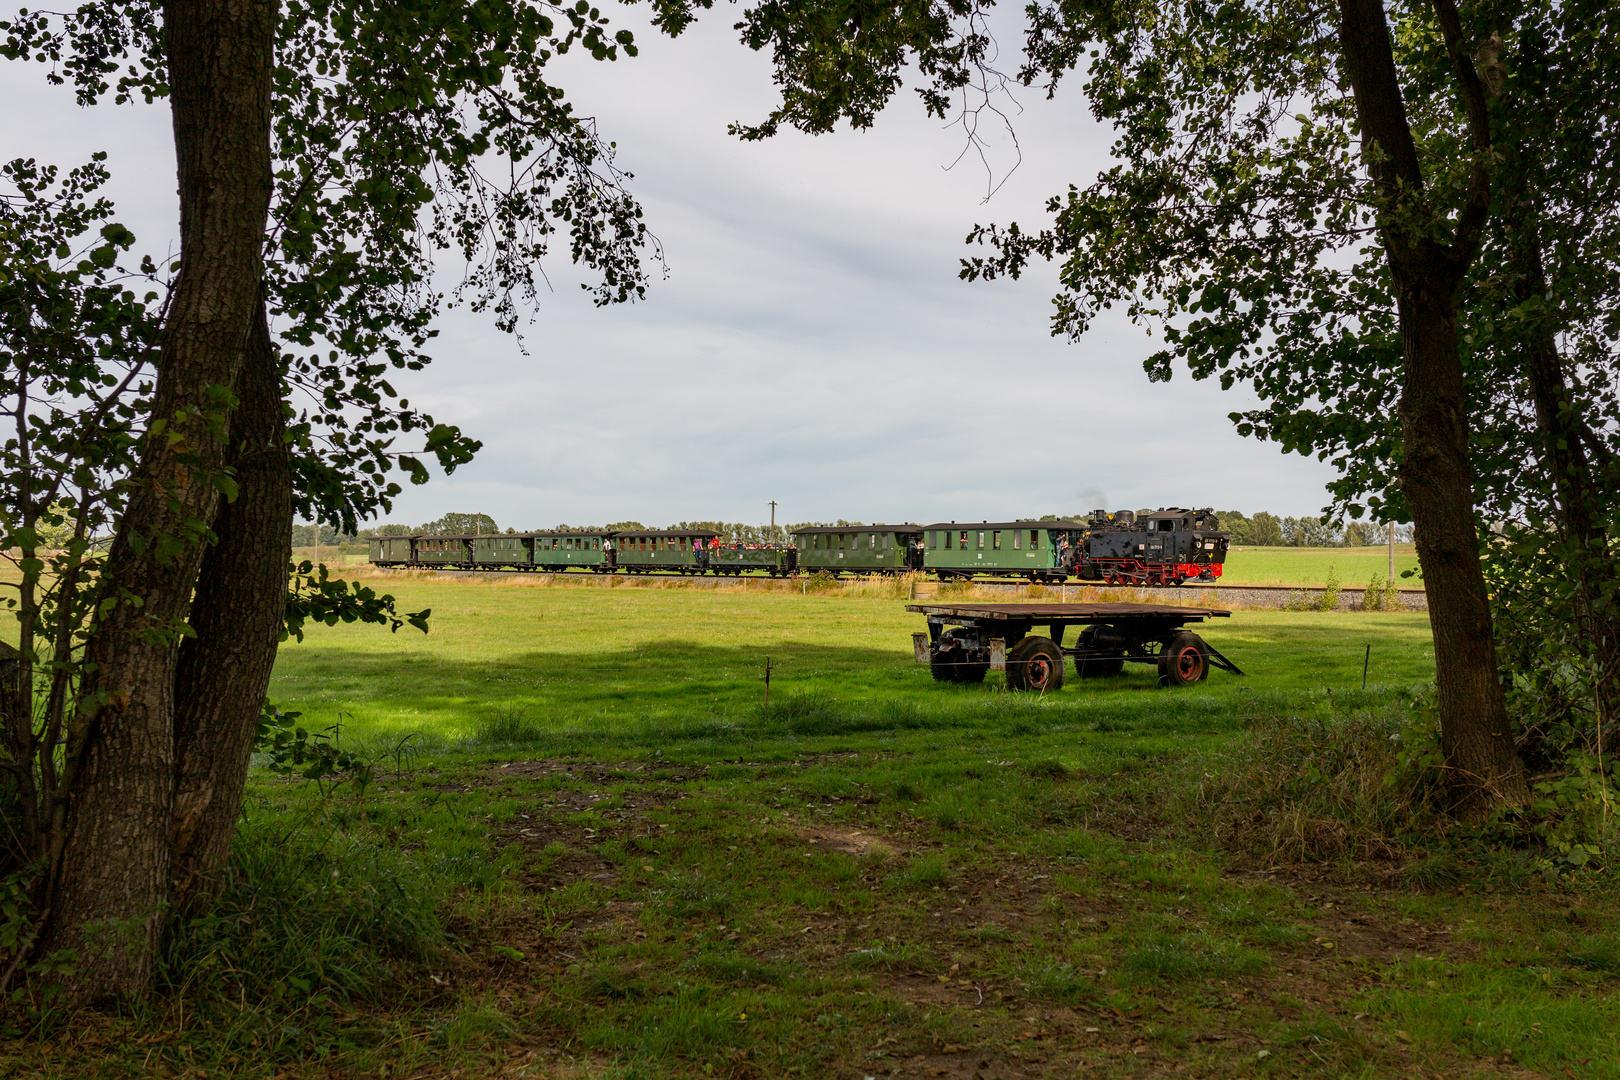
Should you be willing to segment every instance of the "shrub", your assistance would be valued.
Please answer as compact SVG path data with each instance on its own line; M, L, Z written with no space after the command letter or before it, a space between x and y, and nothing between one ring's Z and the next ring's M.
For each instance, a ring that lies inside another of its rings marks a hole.
M1314 610L1325 611L1337 610L1341 591L1341 583L1334 566L1330 565L1322 593L1313 604Z
M169 926L159 976L171 991L202 1000L300 1004L307 997L321 993L340 998L375 999L401 982L401 967L432 958L445 940L436 912L438 901L414 857L389 849L370 847L342 837L327 840L282 833L248 818L240 825L221 893L207 908L178 915Z
M1369 611L1381 611L1398 610L1400 606L1397 588L1392 578L1386 581L1382 575L1375 573L1365 590L1363 596L1362 609Z
M1438 818L1438 789L1428 765L1438 753L1429 709L1412 710L1398 699L1375 704L1370 696L1354 696L1361 704L1322 712L1299 707L1308 703L1252 699L1243 718L1251 737L1205 764L1194 794L1193 819L1209 821L1210 834L1222 847L1267 861L1321 862L1339 858L1390 859L1400 856L1411 833Z
M805 586L806 591L824 594L838 591L840 587L838 580L833 574L826 570L817 570L809 576Z

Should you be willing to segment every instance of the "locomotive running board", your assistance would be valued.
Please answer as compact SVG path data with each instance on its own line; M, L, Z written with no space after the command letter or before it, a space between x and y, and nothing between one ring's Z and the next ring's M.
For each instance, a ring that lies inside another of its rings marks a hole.
M1232 662L1224 656L1206 641L1204 645L1212 665L1240 676L1245 674Z

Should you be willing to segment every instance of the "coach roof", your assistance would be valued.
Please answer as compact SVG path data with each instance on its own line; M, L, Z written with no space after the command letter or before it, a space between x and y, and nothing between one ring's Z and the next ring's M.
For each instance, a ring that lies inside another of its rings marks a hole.
M1072 521L1062 520L1060 521L1024 521L1002 522L941 522L922 527L930 531L974 531L1028 529L1053 529L1063 531L1072 530L1083 531L1090 526Z

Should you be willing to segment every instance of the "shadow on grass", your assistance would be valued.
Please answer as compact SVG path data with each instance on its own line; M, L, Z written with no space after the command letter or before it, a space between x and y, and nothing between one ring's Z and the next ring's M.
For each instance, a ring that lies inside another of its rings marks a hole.
M1231 729L1233 694L1244 689L1241 681L1223 674L1196 689L1161 691L1149 669L1100 680L1074 680L1057 695L1006 693L998 674L972 685L939 684L906 653L879 649L791 643L770 648L772 679L769 705L765 704L765 651L746 647L699 646L667 641L575 654L532 652L495 658L451 658L423 651L382 654L332 649L319 658L300 657L280 671L279 698L318 720L321 706L299 692L314 683L325 698L341 698L363 726L403 727L395 718L413 717L426 726L456 729L472 744L563 748L576 743L653 743L764 734L810 736L985 726L1007 735L1040 734L1059 728L1101 731L1206 731Z

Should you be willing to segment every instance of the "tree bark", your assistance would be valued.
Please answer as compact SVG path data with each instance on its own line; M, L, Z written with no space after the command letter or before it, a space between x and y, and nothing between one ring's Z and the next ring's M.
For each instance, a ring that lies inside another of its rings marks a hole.
M280 366L262 301L253 322L237 393L239 403L233 418L231 454L238 491L236 500L222 504L214 527L218 540L205 554L189 618L196 635L181 645L175 683L175 737L177 773L173 828L173 905L178 908L215 891L228 856L241 804L253 741L273 666L285 613L293 497Z
M1422 227L1424 179L1406 113L1381 0L1340 0L1340 37L1374 189L1381 201L1379 229L1397 291L1403 362L1402 394L1399 406L1405 452L1399 469L1400 488L1412 512L1435 645L1438 708L1443 749L1452 775L1455 813L1476 819L1495 806L1524 804L1530 795L1509 726L1498 670L1489 599L1479 561L1464 384L1455 319L1455 294L1476 252L1489 204L1489 176L1478 163L1450 245L1437 243ZM1481 162L1490 148L1484 89L1460 48L1456 12L1449 0L1433 0L1454 61L1459 92L1468 108L1470 134Z
M1404 366L1400 414L1404 451L1399 471L1401 490L1411 508L1435 646L1437 697L1443 751L1453 774L1454 812L1465 818L1478 818L1494 806L1524 804L1530 796L1508 720L1499 672L1488 593L1479 561L1463 372L1459 360L1455 319L1450 297L1413 285L1401 288L1399 303ZM1431 270L1431 279L1444 276Z
M153 422L103 574L103 611L86 646L84 681L69 748L71 804L49 891L43 950L72 949L77 953L75 991L86 999L142 993L152 984L159 932L169 896L174 783L173 696L177 645L218 501L215 479L223 465L227 392L236 382L262 279L262 248L270 194L270 81L275 15L273 0L167 0L163 16L181 212L181 269L172 295L154 395Z

